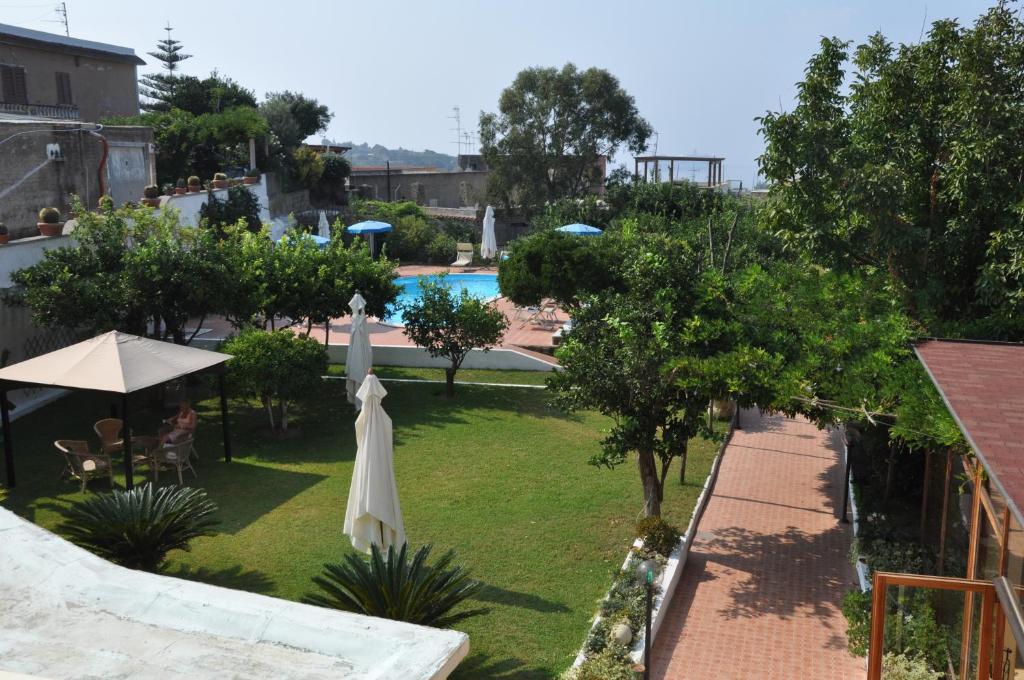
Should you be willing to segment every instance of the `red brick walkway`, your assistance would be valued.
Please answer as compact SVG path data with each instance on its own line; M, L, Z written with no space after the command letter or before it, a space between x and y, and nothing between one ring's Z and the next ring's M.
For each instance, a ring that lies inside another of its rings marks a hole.
M744 411L741 430L736 432L722 459L719 476L684 571L653 652L652 679L848 680L865 676L863 661L850 656L846 643L846 624L839 607L842 595L856 580L847 556L851 538L850 525L837 522L842 500L841 442L839 432L821 432L806 421Z

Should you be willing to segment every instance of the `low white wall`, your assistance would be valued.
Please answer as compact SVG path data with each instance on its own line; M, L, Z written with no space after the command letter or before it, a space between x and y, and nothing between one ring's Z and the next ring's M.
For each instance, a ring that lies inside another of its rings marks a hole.
M178 210L180 217L180 222L183 226L198 227L200 218L200 209L208 200L208 193L204 190L197 193L188 193L181 195L161 197L161 209L168 207ZM256 196L260 204L260 218L263 223L271 223L271 217L269 209L269 198L267 192L266 183L262 178L258 184L242 186ZM217 189L212 192L219 199L224 201L227 197L228 189Z
M11 274L16 271L35 264L42 260L44 251L52 249L72 245L72 240L70 236L47 237L38 236L13 240L5 245L0 245L0 289L12 287Z
M525 353L509 348L497 348L486 352L482 350L472 350L463 363L462 368L475 369L537 371L555 371L558 367ZM400 345L373 345L373 359L375 365L426 368L444 368L451 364L446 360L432 357L423 348ZM330 363L344 364L347 357L347 345L337 344L329 344L328 355ZM206 339L198 337L192 342L192 346L204 349L216 349L221 339Z

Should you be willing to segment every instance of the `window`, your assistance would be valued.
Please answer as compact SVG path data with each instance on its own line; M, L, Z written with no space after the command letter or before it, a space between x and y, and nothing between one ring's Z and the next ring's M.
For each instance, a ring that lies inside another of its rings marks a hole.
M9 103L26 104L28 103L25 73L24 67L0 64L0 87L4 101Z
M57 103L63 105L69 105L73 104L71 86L70 75L65 72L56 72L56 81Z

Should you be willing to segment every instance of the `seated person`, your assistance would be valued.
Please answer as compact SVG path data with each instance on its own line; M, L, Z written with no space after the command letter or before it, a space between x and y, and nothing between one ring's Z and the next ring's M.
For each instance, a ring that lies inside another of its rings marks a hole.
M179 403L179 410L175 415L164 421L166 425L160 430L159 439L160 445L171 444L193 436L197 425L197 414L191 407L190 401L183 399Z

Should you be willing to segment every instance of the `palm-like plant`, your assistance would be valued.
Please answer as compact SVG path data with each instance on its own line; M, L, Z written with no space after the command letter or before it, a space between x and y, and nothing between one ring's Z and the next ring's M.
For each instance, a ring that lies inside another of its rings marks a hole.
M325 564L323 574L312 579L322 592L307 596L304 601L311 604L385 618L436 627L448 627L464 619L487 612L487 608L450 613L458 604L479 592L483 584L469 578L469 573L462 566L451 566L455 553L449 550L432 565L426 563L432 547L429 543L416 551L411 561L407 559L408 545L403 543L398 553L393 545L389 546L386 560L377 545L373 543L369 560L354 554L346 555L342 564Z
M111 493L98 495L73 504L62 512L64 519L58 528L70 541L121 566L153 572L159 571L169 551L177 549L190 550L189 541L197 537L212 535L217 507L204 490L185 487L167 486L156 489L148 483L129 491L116 490Z

